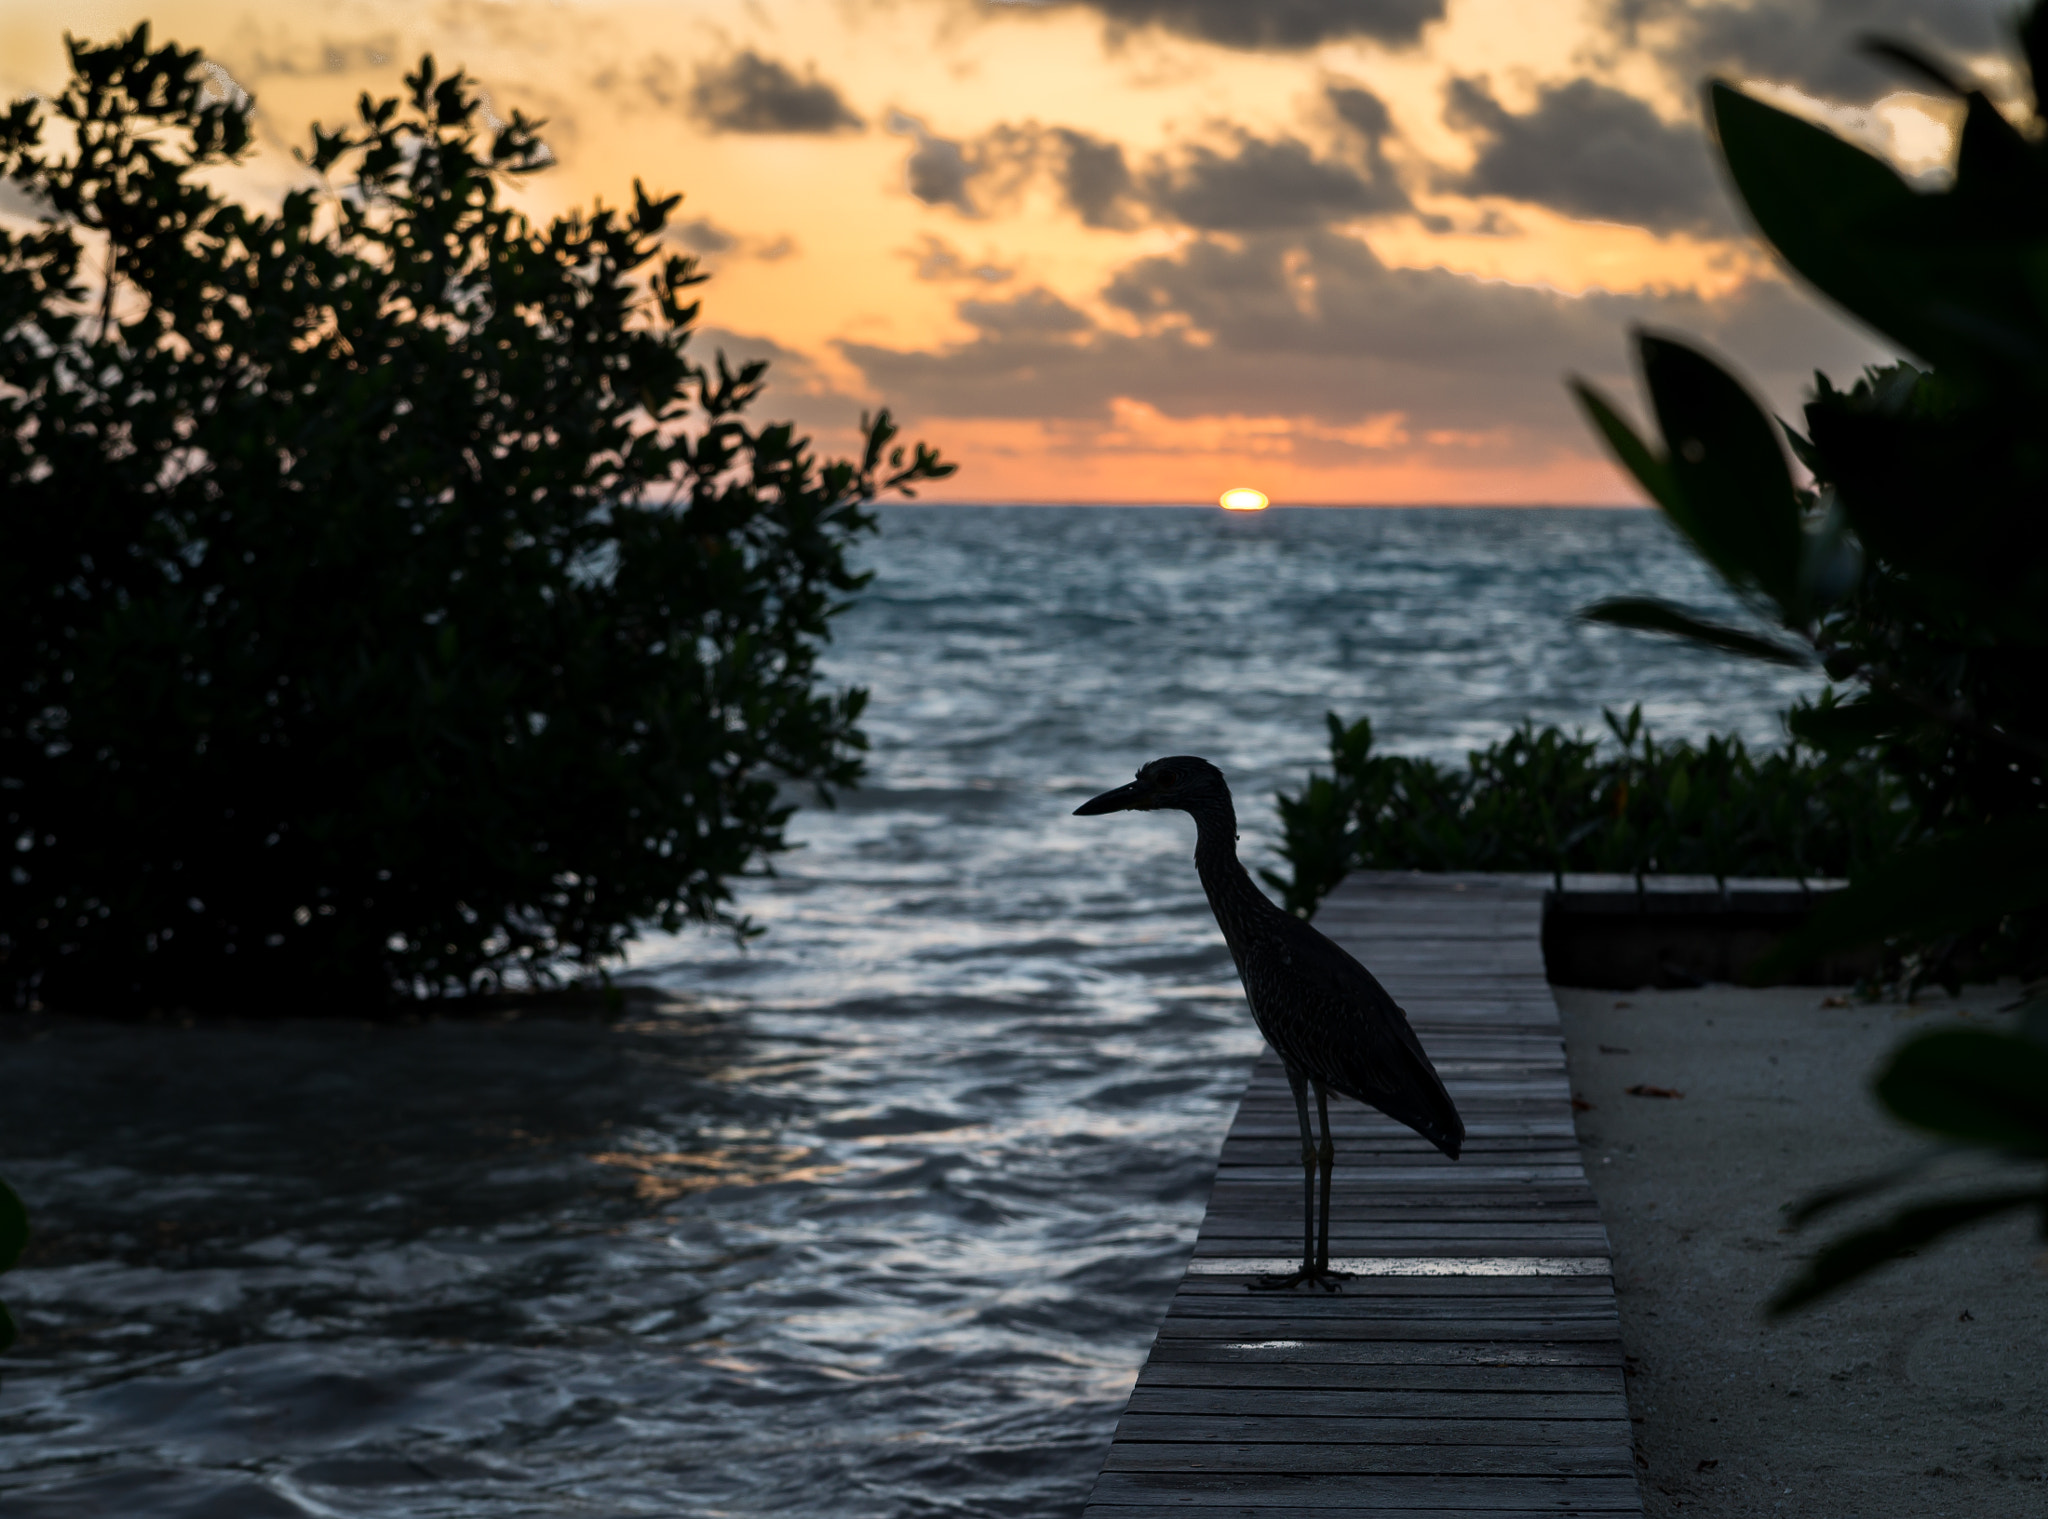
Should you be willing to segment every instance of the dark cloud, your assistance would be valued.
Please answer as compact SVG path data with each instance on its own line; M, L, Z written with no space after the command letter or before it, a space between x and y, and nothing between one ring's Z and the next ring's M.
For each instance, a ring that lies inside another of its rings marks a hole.
M887 122L889 132L913 137L917 144L905 165L905 184L912 195L927 205L949 204L968 216L977 212L968 192L968 182L978 171L961 142L931 135L922 121L896 111Z
M1036 122L1001 123L972 140L945 139L930 132L922 121L898 111L888 120L889 131L914 137L918 145L906 163L906 183L912 194L928 205L951 205L966 215L979 214L983 204L1011 200L1037 175L1049 176L1065 202L1087 226L1125 229L1137 224L1141 210L1134 180L1120 145L1071 128L1042 126Z
M919 119L897 112L888 121L889 131L915 138L917 145L905 164L906 186L925 205L949 205L970 217L1016 197L1034 179L1049 178L1068 207L1089 227L1131 229L1147 219L1173 221L1203 230L1248 231L1311 227L1411 206L1385 157L1384 146L1393 129L1380 102L1366 90L1333 90L1330 106L1353 140L1345 158L1318 158L1302 141L1286 136L1268 140L1235 130L1224 148L1199 143L1152 159L1141 176L1133 173L1121 145L1068 127L1047 127L1032 121L999 124L971 140L937 137Z
M687 101L690 114L713 131L770 134L825 134L845 129L860 129L865 123L847 106L836 87L818 78L813 67L802 79L786 65L747 49L724 62L699 66Z
M1325 99L1328 108L1339 124L1367 178L1387 192L1398 185L1386 148L1397 136L1389 111L1379 96L1361 86L1339 83L1326 87Z
M1479 138L1478 160L1454 187L1473 195L1494 195L1545 205L1572 217L1636 224L1659 230L1732 226L1725 193L1713 174L1705 138L1695 127L1666 124L1640 99L1586 79L1543 89L1533 111L1517 116L1495 101L1484 81L1453 79L1448 91L1447 120Z
M709 366L721 352L734 369L755 359L768 361L763 396L757 411L762 418L793 423L800 433L814 438L821 453L848 454L860 445L855 425L864 410L873 410L874 398L843 392L813 358L761 334L743 333L715 326L702 326L692 332L689 353L694 362Z
M23 223L34 224L53 214L53 208L50 203L8 178L0 178L0 217L15 219Z
M370 37L338 40L325 37L317 42L289 42L281 45L275 36L257 42L247 54L246 72L250 78L352 74L387 69L400 49L395 33L385 33Z
M1135 224L1135 183L1120 145L1068 128L1053 128L1045 135L1056 162L1056 172L1065 200L1087 226L1101 228L1125 228Z
M771 262L790 256L798 250L794 241L787 234L765 240L746 236L721 226L708 217L699 217L669 226L666 233L667 238L694 253L702 255L730 255Z
M900 250L904 256L912 260L916 278L928 282L948 282L962 280L974 280L989 284L1000 283L1012 277L1014 271L986 261L975 265L940 238L925 234L917 248Z
M1226 154L1201 144L1184 151L1177 163L1156 162L1144 179L1145 196L1159 212L1192 227L1207 230L1249 231L1298 228L1325 224L1375 212L1406 209L1409 199L1388 173L1374 180L1349 164L1317 159L1303 143L1289 136L1270 141L1240 133L1233 152Z
M691 251L702 254L716 254L730 251L739 245L738 235L716 225L710 218L697 218L669 228L669 235Z
M1077 0L1103 16L1117 30L1154 27L1202 41L1243 49L1299 50L1332 40L1362 37L1393 44L1413 43L1425 25L1444 15L1444 0Z
M957 314L985 336L999 341L1019 339L1034 341L1082 333L1094 327L1087 315L1041 286L1004 301L965 299L956 306Z
M1137 399L1172 417L1245 413L1292 415L1339 427L1389 411L1406 414L1410 432L1519 433L1582 452L1592 448L1560 382L1568 372L1586 373L1627 391L1627 327L1640 321L1691 333L1728 351L1788 409L1815 363L1841 375L1879 357L1878 350L1783 284L1758 282L1730 300L1709 304L1692 295L1569 295L1435 270L1388 268L1356 239L1318 231L1296 237L1248 237L1233 247L1205 238L1171 255L1140 259L1123 269L1102 296L1135 322L1135 332L1105 327L1055 296L1036 291L1014 302L962 302L977 334L966 342L929 353L845 342L840 349L892 403L918 415L1108 421L1116 398Z
M1361 137L1376 151L1394 133L1389 111L1380 97L1365 88L1352 85L1330 85L1326 91L1326 98L1336 116Z
M2008 0L1752 0L1738 5L1722 0L1608 0L1609 30L1622 45L1647 47L1682 80L1691 84L1709 73L1790 83L1821 97L1870 99L1906 83L1895 68L1861 56L1855 45L1860 36L1875 34L1909 40L1938 55L1982 54L2004 45Z

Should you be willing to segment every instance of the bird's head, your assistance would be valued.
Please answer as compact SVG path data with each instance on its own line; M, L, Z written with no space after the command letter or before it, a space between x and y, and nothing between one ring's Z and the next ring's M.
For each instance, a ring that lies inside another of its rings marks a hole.
M1190 756L1174 756L1155 760L1142 766L1133 782L1097 796L1077 807L1075 815L1093 815L1126 810L1182 810L1198 816L1220 812L1233 816L1229 789L1221 771L1207 760Z

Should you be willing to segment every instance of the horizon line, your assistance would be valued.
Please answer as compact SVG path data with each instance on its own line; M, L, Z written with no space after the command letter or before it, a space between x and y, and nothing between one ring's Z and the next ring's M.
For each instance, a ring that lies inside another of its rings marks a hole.
M1480 509L1535 510L1651 510L1650 504L1637 501L1603 502L1414 501L1354 502L1316 501L1273 502L1258 512L1237 512L1230 515L1250 518L1267 511L1291 509L1336 510L1457 510ZM889 497L877 497L875 504L940 507L1157 507L1223 509L1211 500L1169 499L1040 499L996 498L971 500Z

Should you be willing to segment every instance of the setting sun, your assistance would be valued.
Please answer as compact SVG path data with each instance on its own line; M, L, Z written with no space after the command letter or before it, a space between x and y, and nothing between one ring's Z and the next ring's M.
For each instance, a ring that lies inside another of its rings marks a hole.
M1269 505L1269 498L1259 491L1246 487L1235 487L1225 491L1219 499L1219 505L1226 510L1247 512L1263 510Z

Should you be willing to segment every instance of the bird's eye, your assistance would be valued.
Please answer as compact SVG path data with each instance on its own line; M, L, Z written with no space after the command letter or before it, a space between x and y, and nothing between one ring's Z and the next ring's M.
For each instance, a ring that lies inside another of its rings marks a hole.
M1168 788L1176 786L1178 782L1178 775L1170 770L1158 772L1155 778L1158 785Z

